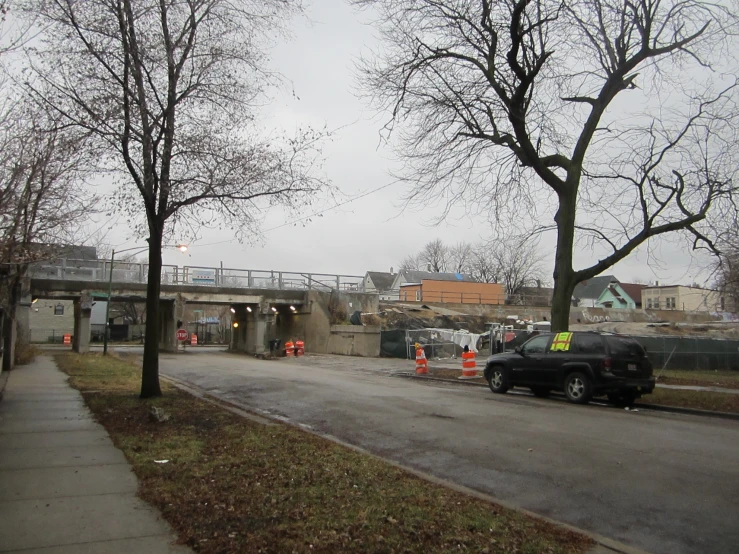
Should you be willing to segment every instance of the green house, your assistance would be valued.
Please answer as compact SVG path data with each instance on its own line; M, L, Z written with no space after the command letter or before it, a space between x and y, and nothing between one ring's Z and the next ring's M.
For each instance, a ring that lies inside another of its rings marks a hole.
M611 283L602 292L595 304L596 307L619 309L641 309L641 291L646 285L623 283Z

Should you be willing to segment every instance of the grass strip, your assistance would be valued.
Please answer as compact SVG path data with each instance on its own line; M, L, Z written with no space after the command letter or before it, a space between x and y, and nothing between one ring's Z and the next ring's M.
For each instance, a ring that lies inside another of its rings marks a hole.
M704 410L729 413L739 413L739 394L669 389L656 388L652 394L645 395L637 401L639 403Z
M429 367L429 375L435 377L449 379L458 379L462 374L462 368L458 369L442 368L437 368ZM478 368L477 373L477 377L479 378L480 382L484 383L482 370Z
M655 370L655 376L659 376L658 383L664 384L698 386L708 386L735 389L739 389L739 371L722 371L716 370L712 371L708 370L703 371L697 370Z
M131 463L139 480L139 496L157 507L178 533L181 541L199 552L238 553L244 552L265 553L391 553L494 552L543 554L584 552L593 545L588 538L509 509L494 505L425 481L377 459L284 424L266 426L245 419L163 383L165 397L143 401L137 398L140 370L125 360L93 354L58 354L58 365L70 375L70 383L82 392L90 409ZM162 423L149 416L153 406L162 409L170 418Z

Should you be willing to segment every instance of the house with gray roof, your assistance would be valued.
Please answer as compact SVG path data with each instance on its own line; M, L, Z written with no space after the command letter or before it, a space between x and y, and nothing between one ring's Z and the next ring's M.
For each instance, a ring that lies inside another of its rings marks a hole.
M368 293L377 293L381 300L397 300L397 292L393 298L392 287L396 274L392 272L392 267L390 272L382 272L368 271L365 276L364 281L364 291Z
M620 282L614 275L606 275L604 276L597 276L581 282L577 284L573 292L573 305L581 307L597 307L599 299L605 290L612 284Z

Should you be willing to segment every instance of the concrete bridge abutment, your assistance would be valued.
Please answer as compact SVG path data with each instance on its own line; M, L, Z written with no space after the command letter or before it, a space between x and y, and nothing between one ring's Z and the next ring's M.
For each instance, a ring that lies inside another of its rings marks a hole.
M185 302L180 295L174 299L160 299L159 315L160 323L160 334L159 349L163 352L173 353L177 351L178 345L176 334L179 327L178 323L183 322Z
M83 292L80 297L74 300L74 323L73 342L72 347L74 352L81 353L88 353L90 348L91 326L91 315L93 303L90 293Z

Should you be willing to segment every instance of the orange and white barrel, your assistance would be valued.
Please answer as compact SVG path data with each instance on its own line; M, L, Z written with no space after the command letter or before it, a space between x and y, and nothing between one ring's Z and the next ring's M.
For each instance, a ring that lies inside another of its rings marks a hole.
M416 351L416 368L415 373L418 375L423 375L428 374L428 363L423 348L418 348Z
M198 339L197 335L193 333L191 336L191 345L197 345L198 343Z
M64 334L63 337L63 344L66 345L71 345L71 341L72 337L70 334Z
M304 345L304 341L300 340L297 340L295 344L295 355L298 356L303 356L305 352Z
M295 347L293 342L289 340L285 344L285 353L286 357L293 357L295 353Z
M459 378L476 378L477 376L475 353L471 351L462 353L462 376Z

